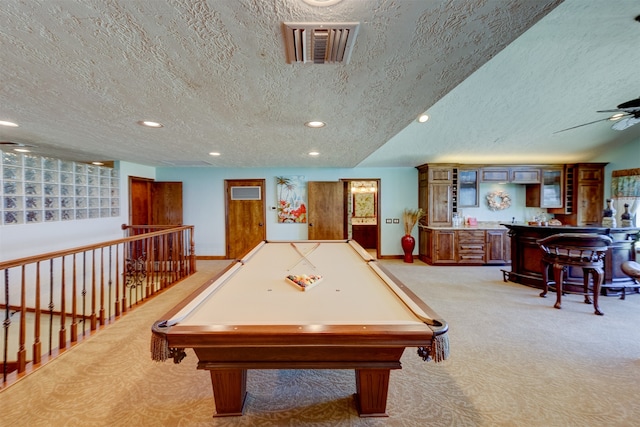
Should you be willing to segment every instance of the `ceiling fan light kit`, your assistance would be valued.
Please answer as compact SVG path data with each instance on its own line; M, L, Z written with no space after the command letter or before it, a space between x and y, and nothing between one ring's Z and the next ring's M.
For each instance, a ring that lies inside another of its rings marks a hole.
M614 109L596 111L599 113L616 113L611 116L606 118L586 123L561 130L553 133L558 133L584 126L603 121L616 121L610 128L620 131L624 130L636 124L640 123L640 97L620 104Z

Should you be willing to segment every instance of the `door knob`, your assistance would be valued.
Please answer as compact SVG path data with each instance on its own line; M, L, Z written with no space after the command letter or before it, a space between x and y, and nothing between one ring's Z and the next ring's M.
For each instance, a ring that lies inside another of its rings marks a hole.
M309 223L309 227L313 226L313 224L311 223Z
M263 223L261 222L258 224L261 228L263 225Z

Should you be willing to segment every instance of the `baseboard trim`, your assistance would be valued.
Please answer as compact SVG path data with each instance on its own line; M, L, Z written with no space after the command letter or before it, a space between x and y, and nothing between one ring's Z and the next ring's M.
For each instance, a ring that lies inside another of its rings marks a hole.
M402 255L379 255L378 254L377 259L402 259L405 257Z

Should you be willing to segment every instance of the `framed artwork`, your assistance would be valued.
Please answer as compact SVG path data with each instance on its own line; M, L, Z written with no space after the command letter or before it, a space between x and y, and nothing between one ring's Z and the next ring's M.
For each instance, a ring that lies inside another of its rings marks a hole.
M354 193L354 217L364 217L366 218L375 217L375 193Z
M306 182L304 176L278 176L276 180L277 208L277 213L278 223L307 223L307 213L305 201L306 197Z

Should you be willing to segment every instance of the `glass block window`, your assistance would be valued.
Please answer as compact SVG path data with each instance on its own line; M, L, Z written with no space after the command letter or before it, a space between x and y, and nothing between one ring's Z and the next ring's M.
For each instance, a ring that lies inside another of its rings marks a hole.
M90 219L119 216L120 211L119 196L119 170L103 166L98 166L46 157L39 156L29 153L17 153L0 149L0 226L73 220Z

